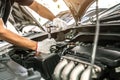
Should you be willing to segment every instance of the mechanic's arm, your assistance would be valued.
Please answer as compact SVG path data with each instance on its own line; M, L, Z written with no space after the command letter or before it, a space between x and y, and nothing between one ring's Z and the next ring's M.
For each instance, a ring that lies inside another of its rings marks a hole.
M36 46L37 48L36 44L37 46L37 42L30 40L24 37L22 37L12 32L11 31L4 28L5 25L4 24L2 18L0 18L0 38L3 40L8 41L8 42L13 44L19 46L27 48L34 50L36 50Z
M51 11L36 1L34 0L14 0L21 5L30 7L30 8L36 12L41 16L52 21L53 21L53 25L58 27L55 28L57 29L55 30L63 30L67 29L67 23L61 19L56 17L55 16Z
M48 9L41 4L34 0L13 0L16 2L20 4L21 5L30 7L30 8L36 12L41 16L52 21L55 17L53 13Z

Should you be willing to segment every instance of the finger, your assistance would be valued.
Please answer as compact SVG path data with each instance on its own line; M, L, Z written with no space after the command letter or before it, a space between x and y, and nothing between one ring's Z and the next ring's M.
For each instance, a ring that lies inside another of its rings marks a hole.
M36 52L35 55L36 56L40 56L41 53L40 52Z

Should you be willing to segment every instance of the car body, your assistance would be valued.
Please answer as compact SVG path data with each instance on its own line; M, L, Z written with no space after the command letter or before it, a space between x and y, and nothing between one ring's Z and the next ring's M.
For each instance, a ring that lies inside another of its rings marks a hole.
M40 41L46 38L48 38L48 33L46 28L45 30L45 25L48 25L47 24L51 26L51 37L55 39L58 45L54 45L50 47L51 53L48 55L36 57L32 55L36 52L26 49L21 48L10 44L4 45L5 49L4 48L0 51L5 50L7 46L7 51L2 54L8 53L11 58L14 61L18 63L28 69L32 67L33 69L38 71L45 80L85 80L84 77L85 76L86 80L89 80L89 73L90 69L89 68L91 65L91 60L92 52L94 44L94 40L96 29L96 20L97 22L96 13L96 9L89 11L88 12L88 7L90 7L94 1L95 0L64 0L67 6L70 8L69 11L64 11L57 15L57 16L65 21L69 24L65 30L56 30L51 21L47 21L47 22L41 26L39 22L34 16L26 14L29 10L26 10L26 8L22 8L26 13L23 13L30 17L29 18L29 23L18 23L20 26L16 28L21 31L21 33L25 26L26 27L25 25L30 26L31 24L36 26L34 27L38 27L41 29L38 31L33 31L29 30L29 31L24 30L23 35L24 36L28 38L36 41ZM120 26L120 22L119 18L120 10L120 3L117 4L109 8L100 8L98 11L100 30L98 41L98 43L96 51L95 62L93 66L92 71L93 71L91 75L92 80L119 80L120 78ZM23 25L21 27L21 24L25 24ZM35 28L33 27L30 29Z

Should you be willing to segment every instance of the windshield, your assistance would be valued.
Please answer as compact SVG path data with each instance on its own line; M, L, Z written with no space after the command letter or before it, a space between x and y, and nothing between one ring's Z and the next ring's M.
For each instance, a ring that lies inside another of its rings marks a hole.
M120 3L120 0L109 0L109 2L106 0L98 0L98 9L99 7L98 12L100 13L104 12L106 10L111 8L112 7ZM94 2L87 10L83 17L82 18L80 22L82 24L92 24L90 23L88 22L92 19L90 18L94 16L95 18L96 12L96 2ZM111 10L107 11L109 12ZM101 16L103 15L98 15ZM113 10L115 10L114 8ZM103 5L103 3L104 3L104 4Z

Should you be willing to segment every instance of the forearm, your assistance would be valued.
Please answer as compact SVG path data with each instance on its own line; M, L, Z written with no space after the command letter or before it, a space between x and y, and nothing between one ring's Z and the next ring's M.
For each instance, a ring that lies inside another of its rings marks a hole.
M41 16L50 20L53 20L55 17L53 13L45 7L40 4L34 0L33 2L29 7L36 12Z
M19 46L26 48L28 48L34 50L35 50L37 46L36 47L37 42L30 40L24 37L22 37L6 29L1 33L0 34L0 38L3 40L8 41L8 42L13 44Z

